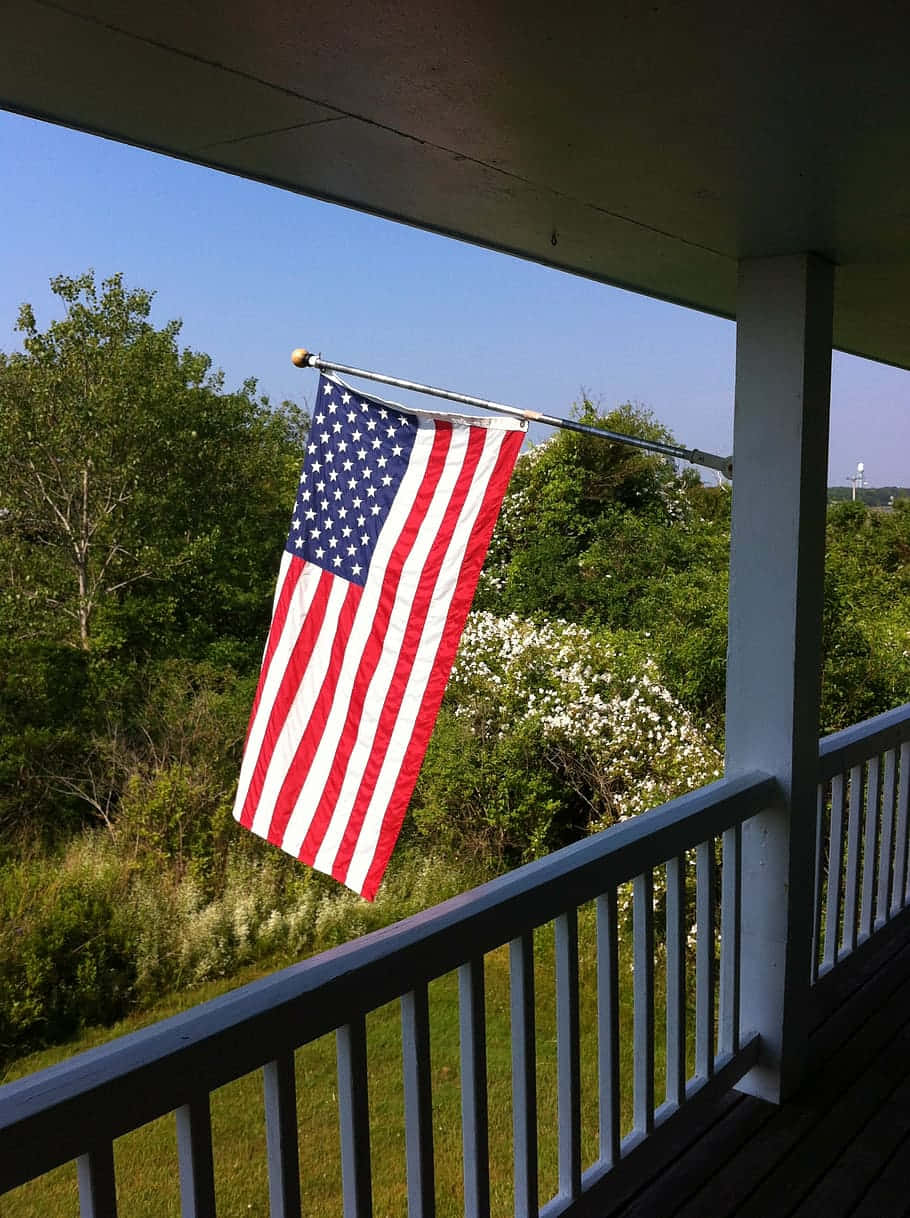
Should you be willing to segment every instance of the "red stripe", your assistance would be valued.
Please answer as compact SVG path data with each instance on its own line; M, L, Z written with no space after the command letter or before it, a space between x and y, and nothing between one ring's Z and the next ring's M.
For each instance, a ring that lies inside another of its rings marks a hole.
M387 753L419 647L422 630L431 611L436 583L450 543L460 518L485 446L487 431L474 427L469 434L465 458L420 578L404 635L404 645L398 659L375 735L368 762L341 842L330 872L344 883L357 841ZM412 746L413 735L404 752L406 757Z
M415 719L414 730L390 800L377 841L372 862L364 880L361 893L368 901L374 898L398 837L436 719L499 511L500 505L524 438L524 432L515 430L504 435L494 470L485 491L484 500L471 533L431 676Z
M285 831L300 791L302 779L313 752L307 748L309 742L315 734L317 741L322 735L332 702L338 675L352 626L363 591L361 586L344 581L347 585L333 634L328 665L308 720L276 799L266 840L281 847ZM326 582L330 584L338 578L326 572ZM313 649L311 644L306 651L308 660Z
M372 678L381 657L402 571L432 502L435 489L444 470L451 442L452 428L448 423L437 423L426 470L406 522L393 548L382 582L381 590L369 637L354 680L347 713L332 766L311 823L298 854L301 860L309 863L314 860L335 807L357 736Z
M332 582L332 576L321 571L313 600L302 623L274 700L268 711L268 718L262 741L239 820L247 828L251 828L267 772L271 763L276 745L289 710L297 693L322 624ZM294 558L293 562L302 568L307 564Z
M300 560L295 560L291 557L275 608L271 623L260 675L255 695L246 736L245 747L254 722L273 655L284 627L290 602L305 564Z

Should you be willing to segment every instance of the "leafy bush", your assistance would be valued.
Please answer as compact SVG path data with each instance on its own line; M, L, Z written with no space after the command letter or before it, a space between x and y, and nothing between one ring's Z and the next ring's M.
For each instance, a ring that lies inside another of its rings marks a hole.
M0 869L0 1061L67 1038L86 1025L112 1023L132 1009L150 1005L168 991L228 976L246 964L279 965L296 960L402 918L488 878L487 872L442 858L437 852L398 853L372 905L247 834L227 858L221 894L213 898L191 869L180 878L173 870L141 868L125 860L117 842L106 833L87 832L56 857L34 857Z
M7 1055L66 1038L84 1024L113 1022L129 1009L133 995L135 968L127 870L109 852L75 847L63 860L41 859L9 866L0 873L0 1050Z
M688 713L659 680L656 667L631 637L557 620L521 621L515 614L504 619L480 610L469 617L436 729L417 786L413 815L419 830L434 839L510 861L535 857L593 829L603 828L713 779L720 772L720 757Z

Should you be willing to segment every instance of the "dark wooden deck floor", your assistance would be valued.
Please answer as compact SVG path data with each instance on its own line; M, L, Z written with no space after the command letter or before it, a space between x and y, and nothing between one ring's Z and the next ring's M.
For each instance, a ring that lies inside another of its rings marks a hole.
M731 1093L706 1116L697 1137L679 1150L658 1177L608 1212L610 1218L893 1218L910 1214L910 944L904 943L886 960L870 960L860 990L846 1001L845 1019L829 1021L836 1027L850 1021L856 1029L845 1038L819 1033L826 1051L797 1097L778 1108L753 1098Z

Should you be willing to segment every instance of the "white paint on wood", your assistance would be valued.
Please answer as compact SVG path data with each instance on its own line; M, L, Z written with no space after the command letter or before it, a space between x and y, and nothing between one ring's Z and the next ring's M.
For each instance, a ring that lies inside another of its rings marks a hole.
M757 766L776 775L783 795L782 805L758 815L743 826L742 1025L755 1027L763 1039L759 1065L741 1083L744 1090L777 1101L798 1082L804 1063L808 1032L809 955L811 950L812 880L818 764L818 710L832 329L833 266L809 254L744 260L740 265L738 289L733 502L727 690L727 775L735 775Z

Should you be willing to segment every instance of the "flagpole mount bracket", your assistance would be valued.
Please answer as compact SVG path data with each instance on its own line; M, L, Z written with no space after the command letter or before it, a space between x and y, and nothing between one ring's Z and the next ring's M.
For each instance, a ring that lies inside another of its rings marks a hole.
M733 475L733 455L725 456L660 441L653 441L593 426L576 420L523 409L503 403L459 393L347 365L330 362L302 347L294 350L291 355L292 364L300 368L315 368L322 371L342 373L487 410L491 410L522 420L526 425L530 420L558 428L585 434L595 438L614 442L716 470L729 480Z

